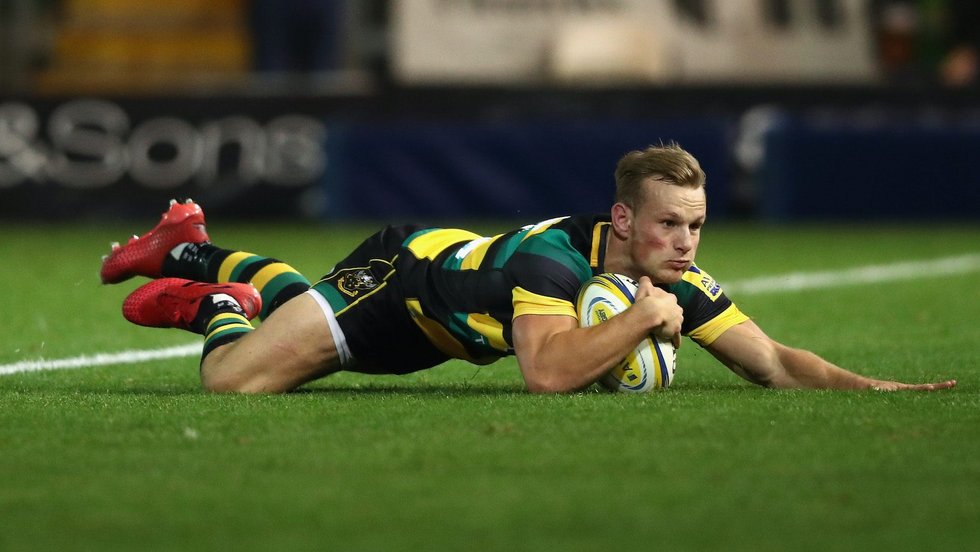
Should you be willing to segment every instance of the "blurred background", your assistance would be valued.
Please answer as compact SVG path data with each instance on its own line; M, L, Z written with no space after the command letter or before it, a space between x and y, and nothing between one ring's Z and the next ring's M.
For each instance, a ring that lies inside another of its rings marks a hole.
M707 171L711 218L765 220L980 220L980 77L980 2L970 0L146 0L0 0L0 216L4 220L58 220L157 216L169 197L194 197L211 212L250 218L419 220L473 218L530 219L609 209L614 164L625 151L674 140L697 155Z

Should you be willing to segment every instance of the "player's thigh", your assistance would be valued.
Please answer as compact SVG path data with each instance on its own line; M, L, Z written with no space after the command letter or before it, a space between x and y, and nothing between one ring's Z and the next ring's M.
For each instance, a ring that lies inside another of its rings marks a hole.
M203 360L201 371L202 382L207 389L217 391L262 392L282 392L291 390L304 383L337 371L340 367L338 352L327 320L321 307L309 294L301 294L282 305L255 330L232 344L215 350Z

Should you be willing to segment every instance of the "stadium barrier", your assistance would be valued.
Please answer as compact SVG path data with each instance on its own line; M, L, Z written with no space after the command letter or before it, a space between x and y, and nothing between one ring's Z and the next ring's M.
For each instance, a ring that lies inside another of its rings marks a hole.
M727 203L727 137L730 123L722 118L682 118L624 122L602 120L521 122L473 120L444 123L428 121L354 122L314 109L282 109L288 102L258 107L248 102L159 101L154 104L79 98L61 103L0 102L0 214L3 218L64 219L85 216L153 216L169 197L191 197L208 206L210 213L243 217L415 218L532 217L604 210L613 197L613 167L622 153L654 143L676 140L696 154L712 177L713 210L722 215Z
M472 217L528 218L605 211L613 200L615 163L625 152L663 142L677 141L696 155L710 177L709 197L714 215L725 216L729 204L728 137L731 123L721 118L681 119L626 122L614 121L574 121L362 124L349 126L341 134L339 177L325 180L328 190L325 212L332 217L402 218L416 216L431 218Z
M765 219L785 221L841 219L860 221L871 219L896 221L910 219L980 219L980 165L976 162L980 148L980 114L964 118L952 118L933 111L930 117L905 120L877 116L857 117L824 112L813 116L784 115L770 128L765 138L765 156L757 174L760 194L759 212Z
M211 212L226 212L246 216L300 213L304 195L317 186L326 169L327 126L319 115L285 109L257 107L245 101L230 102L189 100L117 101L101 99L74 99L66 101L0 101L0 217L7 218L56 219L99 217L154 216L169 197L190 197L206 201Z
M602 210L612 200L614 163L624 152L658 142L676 141L699 157L707 173L711 218L750 214L773 220L828 219L980 218L980 169L972 158L980 148L980 115L968 109L918 110L915 118L844 108L834 111L806 106L784 111L772 109L762 125L747 123L752 105L700 111L657 100L648 93L574 96L507 95L496 92L477 109L458 93L430 96L445 100L438 104L419 102L398 115L364 99L305 99L188 98L129 100L85 99L29 101L0 100L0 220L60 220L88 218L154 217L170 197L191 197L206 204L210 213L230 217L376 219L502 218L528 220L559 214ZM675 92L659 99L679 98Z

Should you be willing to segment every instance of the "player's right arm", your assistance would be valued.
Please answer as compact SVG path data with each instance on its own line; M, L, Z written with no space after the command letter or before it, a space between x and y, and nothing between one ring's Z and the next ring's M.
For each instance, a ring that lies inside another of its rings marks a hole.
M763 386L775 388L804 388L848 390L869 389L885 391L908 390L922 390L933 391L955 387L955 380L921 384L911 384L895 381L874 379L857 374L836 365L809 351L786 346L770 338L750 319L727 330L706 349L734 372L749 381Z
M578 390L594 382L620 361L648 335L653 334L673 341L679 347L683 310L679 307L675 296L653 286L647 278L642 278L636 296L636 301L629 309L601 324L587 328L580 328L578 320L573 316L526 314L518 316L513 322L513 342L515 353L528 390L537 393L558 393Z

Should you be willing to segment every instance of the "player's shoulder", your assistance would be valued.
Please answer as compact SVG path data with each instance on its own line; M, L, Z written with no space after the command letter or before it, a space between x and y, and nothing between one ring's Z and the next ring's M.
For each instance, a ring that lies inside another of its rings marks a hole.
M524 232L521 240L530 247L538 247L543 244L547 244L551 247L557 249L564 249L570 252L586 253L595 248L598 241L606 235L601 231L609 225L609 217L598 215L574 215L554 218L524 227Z
M594 215L573 215L553 218L526 226L514 236L519 241L508 267L526 274L538 272L548 279L561 279L560 274L567 274L569 281L583 282L593 275L593 267L599 263L599 233L593 230L600 218Z
M609 225L611 220L609 214L579 214L562 217L557 224L553 225L555 229L563 231L573 237L573 239L581 239L590 240L596 235L597 230Z

